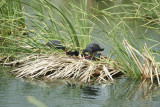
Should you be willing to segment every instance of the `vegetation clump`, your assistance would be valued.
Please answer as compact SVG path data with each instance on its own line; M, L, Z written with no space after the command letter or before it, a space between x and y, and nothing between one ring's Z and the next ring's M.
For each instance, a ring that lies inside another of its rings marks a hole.
M118 68L115 67L119 65L117 64L113 61L109 61L115 64L113 66L109 64L102 62L92 62L88 60L80 60L80 58L76 57L75 58L71 58L65 55L58 55L54 54L50 55L33 55L29 57L28 56L20 61L21 60L10 63L7 63L7 65L15 65L20 62L21 62L21 65L17 68L11 71L17 75L17 77L22 78L39 78L58 79L71 79L78 80L78 81L86 83L95 81L98 82L114 81L113 76L114 78L117 74L118 76L123 73L121 73L121 69L120 67ZM26 60L27 58L27 62Z

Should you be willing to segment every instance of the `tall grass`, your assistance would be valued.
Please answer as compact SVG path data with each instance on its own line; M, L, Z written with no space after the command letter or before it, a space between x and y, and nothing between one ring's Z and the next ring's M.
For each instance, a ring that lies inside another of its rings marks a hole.
M0 56L6 56L10 57L14 55L13 54L17 51L18 51L16 45L17 47L16 41L17 35L21 35L25 28L25 21L23 16L21 4L20 0L2 0L0 3L0 24L1 22L0 27L0 52L1 50Z
M82 50L86 45L87 44L91 42L91 34L94 24L94 23L90 21L88 15L86 7L87 5L87 0L82 1L79 7L73 4L75 3L68 4L73 8L71 10L64 8L58 7L53 3L48 0L33 0L30 2L27 1L23 2L18 1L10 1L6 2L2 5L1 11L3 16L1 21L3 21L1 25L3 29L0 31L7 31L6 27L10 29L11 34L6 34L8 36L4 36L5 34L1 32L1 38L4 38L4 40L1 45L2 45L1 49L3 49L4 54L7 53L6 49L7 49L13 52L7 56L15 55L18 53L48 53L48 49L45 45L49 40L53 40L53 39L61 41L61 43L67 47L67 49L75 49ZM24 22L24 18L28 21L27 26L28 30L33 31L27 36L23 35L20 33L23 29L25 25ZM2 11L2 9L5 10L5 8L6 4L9 8L10 7L6 12ZM7 44L12 44L5 46L3 45L6 40L9 42L5 42ZM25 8L32 11L30 12L25 12ZM12 29L15 29L13 30L19 33L13 33ZM22 4L24 8L23 12L22 10ZM17 36L15 38L15 35L19 35Z
M37 0L33 0L33 1L35 4L35 5L27 3L28 8L32 8L30 9L35 11L32 12L35 14L30 13L26 13L26 17L32 22L32 29L34 29L34 34L33 38L40 40L42 40L45 44L48 40L52 39L56 39L61 41L62 43L63 44L69 48L78 49L83 48L87 45L86 44L90 42L90 35L92 31L94 24L94 23L89 20L86 8L87 4L86 0L82 1L82 4L80 4L80 7L76 6L73 4L69 4L72 8L70 9L58 7L48 0L40 0L42 1ZM37 4L42 9L39 9L35 8Z
M142 0L134 0L133 3L137 8L137 12L136 12L135 16L141 17L146 20L146 23L142 26L145 26L149 28L155 29L159 29L159 27L154 25L159 24L160 24L159 22L160 22L159 18L160 18L159 12L160 14L160 8L159 1L157 0L152 0L148 1Z
M134 15L138 14L136 12L137 8L135 7L133 7L131 8L136 10L132 10L128 9L133 5L118 5L113 8L119 8L119 11L114 12L116 13L111 12L113 13L110 12L110 8L107 8L103 10L98 10L101 15L103 18L104 19L97 18L101 26L97 25L98 26L105 36L106 37L104 37L110 47L111 47L114 54L113 56L114 56L115 61L119 62L120 65L123 66L124 70L124 74L126 74L126 76L132 77L137 79L142 78L151 78L152 84L153 82L153 75L159 75L159 70L157 73L157 70L154 70L154 67L151 66L147 68L147 63L145 63L142 61L147 60L149 60L150 59L151 62L155 63L153 54L157 54L151 50L154 48L157 49L156 51L158 51L158 48L155 47L160 43L160 42L156 43L156 42L153 43L155 44L151 46L151 48L144 49L145 43L148 43L148 39L143 33L145 41L143 41L136 39L137 37L136 33L130 28L126 22L126 19L128 19L135 21L133 20L138 19L138 17ZM130 48L126 47L125 43L123 43L123 40L127 40L130 45ZM145 57L144 53L147 53L147 56L151 57L148 59L147 58L143 58ZM159 84L159 77L156 77L158 81ZM155 68L157 69L159 69L159 65ZM112 20L110 22L110 18L111 16ZM155 41L154 39L150 39L150 40ZM109 29L105 29L108 27L109 25ZM156 65L154 64L150 64L154 66ZM140 17L139 17L140 20L142 18ZM150 72L149 76L148 73L148 72ZM159 60L156 61L159 62ZM159 56L158 54L158 56L157 59Z

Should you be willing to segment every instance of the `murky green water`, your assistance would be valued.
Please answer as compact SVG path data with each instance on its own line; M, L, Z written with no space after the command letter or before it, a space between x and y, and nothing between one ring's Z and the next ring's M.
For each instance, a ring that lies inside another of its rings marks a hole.
M39 101L44 104L49 107L138 107L136 106L143 107L149 107L153 106L154 107L158 107L160 103L160 89L156 86L154 86L150 91L149 88L150 84L146 82L142 84L141 81L135 81L127 79L116 79L115 83L113 84L106 83L106 84L90 86L86 86L80 87L80 85L71 85L66 83L60 82L55 82L47 83L43 81L38 81L24 80L16 78L10 74L7 73L3 71L6 71L10 69L2 69L2 66L0 69L0 107L37 107L32 103L35 102L39 102ZM32 97L38 101L31 101L30 97Z

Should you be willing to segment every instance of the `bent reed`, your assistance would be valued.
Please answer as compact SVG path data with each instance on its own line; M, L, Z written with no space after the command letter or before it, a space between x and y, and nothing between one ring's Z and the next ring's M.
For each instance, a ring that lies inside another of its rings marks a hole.
M160 73L159 69L160 67L160 63L155 61L155 57L151 56L151 53L147 47L146 43L144 46L143 53L141 53L130 45L126 40L125 38L123 41L123 45L124 44L126 50L130 55L131 57L134 61L137 66L138 69L141 75L141 79L142 77L145 81L145 79L149 79L150 78L152 85L155 77L156 81L157 80L158 85L160 85L160 82L159 77ZM141 57L142 58L138 58L136 54L139 54L137 55ZM141 59L143 60L140 60Z

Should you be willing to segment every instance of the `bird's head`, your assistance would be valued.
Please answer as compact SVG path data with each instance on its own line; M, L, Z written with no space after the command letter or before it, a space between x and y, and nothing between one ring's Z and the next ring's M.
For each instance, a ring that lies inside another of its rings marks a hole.
M62 46L61 48L64 52L66 48L66 47Z

